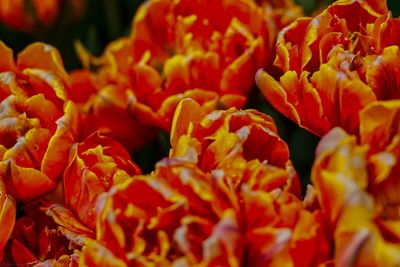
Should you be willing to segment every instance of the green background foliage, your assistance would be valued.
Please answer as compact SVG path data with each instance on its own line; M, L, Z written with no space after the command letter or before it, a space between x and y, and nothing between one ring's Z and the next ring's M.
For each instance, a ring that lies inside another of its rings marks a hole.
M62 56L67 70L72 70L80 67L74 48L74 42L78 40L95 55L100 55L107 44L111 41L121 36L128 35L131 27L131 22L137 8L144 1L140 0L88 0L87 7L85 14L77 23L71 25L68 21L69 11L65 9L56 24L49 29L38 31L34 34L28 34L15 31L0 24L0 39L13 49L17 53L29 44L36 41L46 42L58 48ZM287 143L291 151L291 158L301 178L304 188L309 182L310 171L314 156L314 151L319 139L315 136L302 129L281 115L268 104L255 87L251 96L247 107L257 109L271 116L275 119L280 135ZM133 159L140 165L144 173L149 172L154 168L155 162L168 154L169 146L169 136L163 132L153 143L147 145L132 155ZM308 16L316 9L334 1L326 0L296 0L303 7L305 12ZM387 0L390 9L395 17L400 16L400 0Z

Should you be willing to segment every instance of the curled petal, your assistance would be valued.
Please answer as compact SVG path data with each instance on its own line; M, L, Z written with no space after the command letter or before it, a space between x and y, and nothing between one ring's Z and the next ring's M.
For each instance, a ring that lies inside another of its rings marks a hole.
M106 267L125 267L129 266L120 259L116 257L106 248L100 244L94 241L93 241L88 245L83 247L82 252L83 256L80 259L80 264L90 267L98 266L100 265Z
M7 47L1 40L0 42L0 59L1 57L0 64L0 72L9 71L14 71L16 70L16 66L14 60L13 52L11 48Z
M26 202L44 195L45 194L52 191L56 188L56 183L48 177L43 173L33 168L29 168L18 166L13 160L5 162L0 162L0 173L4 180L6 186L7 192L13 196L17 201L22 202Z
M140 169L130 160L129 154L125 151L121 145L109 138L100 135L96 132L90 136L81 143L73 145L69 154L69 162L64 174L63 184L64 192L64 200L66 207L71 209L83 223L90 228L94 228L95 224L95 205L98 195L109 190L114 185L129 179L133 176L141 173Z
M361 113L360 116L361 123L360 128L361 142L365 144L369 144L369 149L368 153L370 156L369 168L370 172L371 192L374 196L377 204L381 205L382 212L391 218L398 218L398 214L397 210L400 203L400 200L396 192L400 185L397 178L397 174L400 167L398 157L400 149L399 122L400 101L395 100L389 101L381 101L369 104Z
M372 103L365 108L360 114L360 135L362 144L369 144L371 147L371 153L375 153L384 150L399 133L400 127L399 119L400 113L400 101L396 100L390 101L381 101Z
M46 215L51 216L56 224L68 231L73 233L75 235L80 238L85 239L85 237L89 237L89 238L93 237L93 231L92 231L85 226L80 223L69 210L57 204L53 204L46 209ZM83 243L85 242L79 241ZM71 237L73 236L72 234Z
M12 197L8 196L5 192L1 191L0 194L0 261L2 260L5 246L12 232L14 226L16 215L16 206L15 202Z
M373 89L376 95L377 99L383 100L398 99L400 98L399 87L400 89L400 77L397 75L400 71L400 55L399 46L391 46L383 49L383 51L381 55L371 57L370 59L366 59L369 61L367 71L367 80L370 85Z
M343 73L337 72L328 65L321 65L319 72L315 72L311 79L311 81L315 87L321 99L321 106L332 127L336 126L340 126L347 130L348 132L353 133L357 132L359 123L359 118L358 114L362 108L372 101L376 100L376 97L370 87L369 87L359 80L355 79L355 80L348 79ZM340 109L340 113L336 111ZM354 88L358 90L355 92Z
M50 45L42 43L36 43L27 47L18 55L17 59L17 63L18 67L22 69L29 68L34 68L46 70L56 75L62 79L65 83L69 83L70 79L64 68L62 60L58 50Z
M179 138L183 135L187 134L188 130L194 126L189 126L194 123L199 123L204 115L205 115L199 104L195 101L189 98L181 101L178 105L175 112L171 129L171 140L170 140L172 147L175 147L178 143Z
M308 74L304 72L301 75L299 80L295 72L287 71L280 79L280 83L276 82L270 75L263 71L259 70L256 76L256 81L259 88L268 101L273 104L276 108L286 116L298 124L316 134L320 135L330 128L329 122L324 115L323 107L321 102L321 98L315 89L306 78Z
M353 264L357 266L372 266L382 263L390 265L399 264L399 252L398 239L391 229L391 218L398 218L390 209L391 205L380 197L375 190L376 186L369 183L375 179L370 163L376 164L375 155L369 158L367 145L358 145L355 136L349 136L340 129L335 128L322 139L318 149L317 159L313 167L312 178L318 192L319 201L324 211L329 216L330 224L334 232L335 252L334 259L336 264L340 265ZM384 187L380 187L379 192L383 193ZM386 190L387 196L392 197Z
M78 139L80 120L79 113L75 104L71 102L67 102L64 109L65 113L63 117L59 118L56 122L57 124L57 128L49 143L46 153L43 158L41 170L48 175L50 179L57 180L63 172L66 165L66 159L68 152L70 148Z
M65 168L67 159L66 158L71 145L76 142L78 137L79 121L79 113L72 102L66 104L64 112L58 109L54 103L45 98L41 93L28 98L12 95L3 100L1 104L3 110L1 118L0 137L2 142L1 175L7 188L7 192L15 197L16 201L26 202L39 197L54 190L57 182Z

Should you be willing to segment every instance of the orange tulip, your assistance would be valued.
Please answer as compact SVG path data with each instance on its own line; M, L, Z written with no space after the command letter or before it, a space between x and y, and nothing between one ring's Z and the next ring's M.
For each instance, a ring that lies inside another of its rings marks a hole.
M33 96L38 94L42 94L56 105L62 107L62 105L68 98L69 86L71 82L70 78L64 68L62 60L58 51L50 45L42 43L35 43L30 45L18 54L16 62L12 50L0 41L0 94L1 100L12 94L15 95L27 97Z
M36 198L51 191L56 188L56 183L63 171L66 165L66 158L69 148L75 142L78 124L77 111L73 104L70 102L66 105L64 111L57 110L53 103L45 99L43 95L39 94L25 100L14 96L7 97L1 104L3 108L1 119L4 125L1 129L1 147L4 152L1 156L0 169L0 176L6 186L7 192L13 196L17 201L26 202Z
M100 135L96 132L90 136L83 142L75 145L71 148L67 167L64 174L63 186L64 190L64 201L66 208L69 208L80 220L85 225L90 229L94 228L96 216L95 209L95 203L99 194L108 191L113 185L129 179L133 176L141 173L140 169L130 160L129 154L125 151L121 145L109 138Z
M278 189L270 192L252 189L244 182L237 190L231 186L229 181L216 172L209 174L202 172L196 165L171 158L159 162L154 173L147 176L137 176L133 179L117 185L99 199L98 205L97 234L97 242L88 243L83 248L81 263L92 267L104 261L104 266L146 266L179 264L183 266L205 265L236 266L273 266L279 263L300 266L310 266L324 261L330 252L320 212L312 213L306 210L302 202L289 193ZM310 257L304 257L305 250Z
M376 204L380 206L383 216L393 217L399 220L400 216L399 210L400 206L400 196L396 193L400 188L400 183L398 180L398 173L400 169L400 163L398 159L400 154L400 101L396 100L372 103L363 110L360 115L360 140L361 144L369 144L368 157L369 182L370 186L369 191L374 196Z
M71 77L72 81L70 95L71 99L80 105L87 117L87 122L83 127L83 132L86 137L95 131L99 131L104 135L110 137L123 145L128 151L137 150L155 138L159 130L153 126L145 125L149 122L155 121L151 116L147 115L148 106L140 105L146 110L130 111L131 107L138 104L130 85L128 76L120 72L127 71L124 64L118 63L129 58L127 40L119 40L108 45L101 60L102 66L97 74L93 74L85 70L78 70L71 73ZM85 52L80 51L81 57L90 56ZM153 125L158 123L155 123L149 123Z
M336 2L314 18L300 18L280 32L276 48L277 56L274 64L284 72L278 81L265 71L259 71L256 76L257 83L266 98L272 105L286 116L301 126L318 135L322 136L335 126L340 126L350 133L357 133L359 122L358 114L367 104L373 101L398 98L399 79L397 74L400 57L399 53L400 39L396 37L400 29L400 19L393 19L390 13L378 13L374 8L380 12L387 11L384 1L345 0Z
M398 158L400 149L400 126L399 122L400 110L400 100L370 103L360 114L360 138L349 135L340 128L335 128L322 139L317 149L317 158L312 170L312 179L315 184L321 206L329 219L334 234L335 248L334 261L336 266L346 266L350 264L354 266L395 266L400 264L400 236L398 232L400 213L399 215L400 199L397 193L400 187L398 176L400 165Z
M215 111L205 115L199 104L191 99L185 99L177 107L171 131L171 148L170 156L197 164L204 171L221 170L232 180L234 185L240 186L244 181L257 187L262 185L266 188L270 186L278 186L288 187L295 195L300 193L298 177L289 158L289 151L285 142L278 136L276 127L272 119L264 114L255 110L242 111L232 108L226 111Z
M55 189L57 181L65 170L68 152L72 144L76 142L79 137L79 125L80 117L76 106L67 99L66 89L68 88L69 78L64 69L58 52L50 46L38 43L31 45L18 55L17 63L14 62L11 50L2 43L0 43L0 84L1 97L0 132L0 179L4 182L7 192L19 202L26 202L39 197Z
M138 98L143 98L153 110L162 112L171 98L180 98L178 94L195 89L213 92L219 95L221 104L226 107L234 106L241 107L244 103L247 94L254 84L254 74L258 67L266 65L267 52L265 48L271 46L272 42L268 36L272 28L263 22L263 14L257 6L249 1L227 1L223 3L219 1L206 2L200 1L164 1L156 0L140 7L134 19L132 29L132 43L133 59L136 63L132 68L134 81L139 89L143 82L151 87L147 91L143 90L138 91ZM195 99L203 103L200 92ZM171 120L163 127L169 129ZM150 79L160 82L149 83ZM161 97L164 101L157 100ZM210 4L213 8L209 9Z
M254 4L249 1L227 1L223 3L219 1L206 2L200 1L186 1L154 0L140 7L133 21L132 34L132 42L135 62L141 61L153 69L162 68L165 74L165 86L163 91L168 95L181 92L189 89L198 88L217 92L221 95L229 94L244 95L248 92L254 83L253 76L258 66L263 66L266 54L264 47L271 45L266 38L269 30L268 26L263 21L261 10ZM240 77L234 74L241 73ZM208 8L212 4L212 9Z
M239 111L233 108L226 111L215 111L207 115L203 113L201 106L191 99L184 99L177 107L172 128L170 157L157 163L155 171L146 176L137 176L116 185L98 198L97 207L96 241L86 243L82 250L81 265L94 266L104 262L104 266L152 266L156 265L209 266L273 266L278 263L299 266L309 266L324 262L328 259L330 251L329 238L324 218L318 209L311 211L310 205L300 200L291 191L299 195L296 174L291 166L287 146L277 135L275 126L271 118L253 110ZM253 145L258 139L258 147Z
M45 203L41 203L38 207L40 210L40 216L39 223L43 223L42 227L46 229L50 228L53 230L44 232L57 233L57 236L43 237L44 238L52 238L52 243L62 242L77 250L66 249L68 246L62 246L57 250L57 254L46 254L41 256L37 256L31 247L22 250L21 254L30 255L29 261L34 261L40 260L40 264L44 266L47 264L65 266L78 266L81 247L92 240L96 236L92 230L95 226L96 216L95 205L98 195L109 190L111 186L130 179L133 175L140 174L140 170L135 164L131 162L129 154L124 150L122 146L111 139L100 135L96 132L80 143L74 144L70 149L68 161L68 165L64 173L63 187L64 191L64 203L65 207L59 204ZM28 262L28 260L12 251L15 247L26 245L26 240L12 240L11 249L8 255L12 255L13 262ZM32 236L36 233L27 233L27 236ZM30 249L32 253L28 253L26 249ZM34 220L30 217L29 221ZM46 215L45 219L41 218Z
M188 1L152 0L140 7L133 21L132 32L129 38L123 38L115 41L108 46L100 59L93 58L82 47L78 45L83 65L87 68L94 64L98 69L92 77L88 76L86 82L95 77L97 92L93 98L90 110L94 129L99 127L101 131L124 145L128 137L124 137L121 124L114 123L115 117L123 118L126 127L136 128L133 148L137 148L149 141L155 128L170 131L174 110L181 99L191 97L200 103L206 112L220 108L241 107L245 104L248 93L254 85L254 76L257 69L266 65L269 54L266 47L272 47L275 29L264 21L263 12L255 3L245 0L220 2ZM112 119L102 119L108 114L116 114ZM209 4L213 6L210 14Z

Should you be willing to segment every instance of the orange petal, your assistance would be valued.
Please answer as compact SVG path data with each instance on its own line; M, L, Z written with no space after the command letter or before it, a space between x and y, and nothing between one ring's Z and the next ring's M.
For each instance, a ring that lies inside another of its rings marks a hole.
M318 135L323 135L331 127L327 118L325 118L321 99L317 91L307 79L308 73L302 72L299 79L294 71L287 71L280 79L280 82L275 81L275 79L264 71L258 70L256 77L256 81L259 88L265 97L276 109L301 126Z
M66 71L65 71L62 59L57 49L47 44L41 43L34 43L27 47L20 53L18 54L17 61L18 68L22 69L31 68L42 69L53 73L63 80L66 84L70 84L70 79Z
M395 136L399 134L400 130L400 100L392 100L390 101L380 101L371 103L360 112L360 135L362 144L368 144L372 147L370 153L375 153L379 151L383 151L391 143Z
M12 197L8 196L6 193L1 191L0 194L0 262L2 259L5 246L13 230L16 216L16 206L15 202Z
M97 131L81 143L75 145L70 149L69 164L64 173L63 181L64 195L64 200L66 207L71 209L83 223L91 229L94 228L96 215L95 210L95 205L97 198L100 194L109 190L114 185L122 182L141 172L138 166L131 161L130 156L121 145L109 138L102 136Z
M16 71L16 67L14 62L14 58L12 49L7 46L1 41L0 42L0 72L9 71Z
M22 167L26 167L33 168L40 170L41 161L46 151L48 143L51 137L51 133L47 129L41 128L33 128L28 131L25 136L19 137L16 144L10 149L5 153L3 160L13 160L14 163Z
M313 18L299 18L280 32L277 39L276 51L277 55L274 64L275 65L285 72L292 70L297 72L298 74L302 72L302 53L301 48L303 39L307 28L312 19Z
M15 198L17 202L27 202L37 198L45 194L50 192L56 188L56 184L45 175L41 172L35 169L31 168L26 168L16 165L12 160L7 162L0 162L0 171L7 171L3 175L9 174L10 176L5 179L5 181L7 192Z
M175 112L172 124L170 141L172 148L176 147L179 139L182 135L187 134L188 131L190 131L190 125L192 124L199 123L202 118L205 114L199 104L195 101L189 98L188 98L181 101L178 105Z
M27 79L29 82L35 94L42 93L44 94L46 98L52 101L59 107L67 100L67 92L65 83L54 73L46 70L39 69L35 69L27 68L22 71L23 74L27 75Z
M94 232L85 226L80 222L76 218L69 210L57 204L53 204L46 209L46 215L51 216L56 224L77 235L77 236L93 238L94 236Z
M64 110L64 116L57 120L57 128L55 134L51 138L46 152L43 157L41 168L42 172L46 174L51 180L56 181L60 178L64 170L67 163L67 158L68 152L72 145L78 140L80 125L80 116L76 106L71 102L66 102Z
M324 114L328 119L330 121L331 127L340 126L347 130L350 133L358 133L359 118L358 114L362 108L376 99L375 95L369 86L368 86L358 79L350 79L343 73L335 70L328 65L324 64L320 66L320 71L314 73L311 80L317 91L321 99L321 104L324 110ZM357 87L357 91L353 89Z
M41 127L47 129L52 133L54 133L56 129L56 120L62 116L62 114L58 108L56 107L54 103L46 99L42 94L38 94L31 97L25 102L26 106L26 114L31 118L35 118L39 119Z
M368 59L367 74L367 80L369 84L374 91L378 100L382 100L399 99L400 97L400 78L398 74L400 71L400 55L399 46L391 46L384 49L381 55Z
M118 258L111 252L106 248L98 243L94 241L87 246L84 246L82 250L82 257L80 258L80 262L83 266L94 267L98 266L109 267L127 267L128 265Z

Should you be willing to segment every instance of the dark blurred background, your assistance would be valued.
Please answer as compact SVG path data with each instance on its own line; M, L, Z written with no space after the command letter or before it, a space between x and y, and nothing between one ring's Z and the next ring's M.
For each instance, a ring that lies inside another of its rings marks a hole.
M121 36L128 35L130 31L131 22L137 8L144 1L140 0L87 0L86 10L81 18L74 23L70 22L68 9L63 9L61 15L53 26L29 34L16 31L0 24L0 39L17 53L29 44L36 41L46 42L58 48L63 58L64 64L67 70L72 70L81 67L75 52L74 43L78 39L93 55L100 55L107 44L111 41ZM309 181L310 171L313 160L315 148L318 142L317 137L300 128L280 114L269 105L255 87L255 89L250 97L248 108L255 108L273 117L277 124L280 135L290 146L292 160L302 180L304 188ZM163 132L155 142L151 143L132 155L133 159L142 167L144 173L150 172L154 167L155 162L168 154L169 146L169 137ZM334 1L310 0L297 0L296 2L303 6L305 12L308 16L323 6ZM390 9L395 17L400 16L400 0L387 0Z

